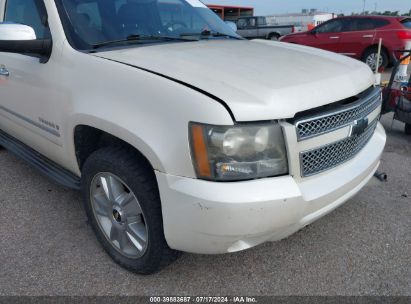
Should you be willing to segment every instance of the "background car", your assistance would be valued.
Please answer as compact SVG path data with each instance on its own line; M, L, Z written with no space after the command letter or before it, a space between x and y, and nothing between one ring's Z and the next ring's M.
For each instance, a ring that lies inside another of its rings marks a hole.
M237 20L237 33L243 37L249 39L266 39L276 41L278 41L280 37L285 35L290 34L295 32L295 26L292 24L270 25L266 17L262 16L254 16L250 17L242 17Z
M394 60L399 58L397 50L405 49L406 41L411 39L411 17L366 16L348 16L333 19L318 26L310 31L292 34L283 37L279 40L286 42L305 45L323 49L335 52L356 58L365 62L374 70L377 62L377 56L379 38L382 38L382 51L379 59L380 63L380 67L384 68Z

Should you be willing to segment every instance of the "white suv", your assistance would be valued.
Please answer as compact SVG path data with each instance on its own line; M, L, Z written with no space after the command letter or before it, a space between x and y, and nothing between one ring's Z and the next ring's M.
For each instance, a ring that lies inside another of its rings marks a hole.
M268 241L284 238L336 208L358 192L376 172L387 137L380 123L381 91L373 86L374 76L366 64L335 54L301 46L262 40L248 41L243 39L198 0L0 0L0 61L0 144L27 161L49 177L66 186L83 191L86 213L98 239L111 257L127 269L144 274L159 270L177 257L179 251L212 254L240 251Z

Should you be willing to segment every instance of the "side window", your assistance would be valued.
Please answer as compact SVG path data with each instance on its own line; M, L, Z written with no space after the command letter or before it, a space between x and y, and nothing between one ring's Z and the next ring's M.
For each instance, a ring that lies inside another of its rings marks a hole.
M379 28L390 24L391 23L387 20L381 19L373 19L374 25L375 28Z
M343 30L344 22L342 19L337 19L339 20L333 20L323 24L316 28L318 29L314 30L317 32L315 33L327 33L340 32Z
M411 29L411 19L409 18L402 20L401 23L405 28Z
M354 18L346 22L347 23L345 29L345 31L363 31L372 30L386 25L390 23L387 20L370 18Z
M258 25L261 26L265 26L267 25L266 20L266 18L264 17L259 17L258 20Z
M238 30L239 29L243 29L247 27L247 20L245 19L239 19L237 23Z
M26 25L31 26L34 30L38 39L44 39L50 37L50 33L45 16L46 18L46 10L43 1L37 0L7 0L5 12L4 21L18 23Z
M361 25L360 19L356 18L352 18L354 19L348 19L346 23L346 25L344 31L349 32L358 31L362 30L360 28L360 23Z
M375 24L373 19L369 18L363 18L358 20L357 30L359 31L363 31L375 29Z
M245 19L240 19L237 21L237 25L238 29L246 29L252 27L256 27L256 18L243 18Z
M256 19L254 18L250 18L248 24L249 27L256 27Z

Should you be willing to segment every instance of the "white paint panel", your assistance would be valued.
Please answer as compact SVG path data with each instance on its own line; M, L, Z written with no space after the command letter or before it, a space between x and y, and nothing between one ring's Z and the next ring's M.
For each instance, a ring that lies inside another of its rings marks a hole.
M101 52L95 55L147 69L187 83L220 98L228 105L237 121L254 121L289 118L302 111L348 98L365 90L374 84L375 78L369 67L362 62L330 52L298 45L261 40L248 41L226 40L201 41L186 43L159 44L148 47Z

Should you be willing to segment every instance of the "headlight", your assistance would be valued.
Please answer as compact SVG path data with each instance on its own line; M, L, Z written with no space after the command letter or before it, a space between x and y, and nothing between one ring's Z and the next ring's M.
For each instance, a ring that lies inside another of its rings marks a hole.
M194 123L190 123L190 141L193 163L198 177L203 179L223 181L230 180L243 180L282 175L288 173L288 167L284 139L281 128L278 123L271 122L263 124L250 124L231 126L216 126Z

